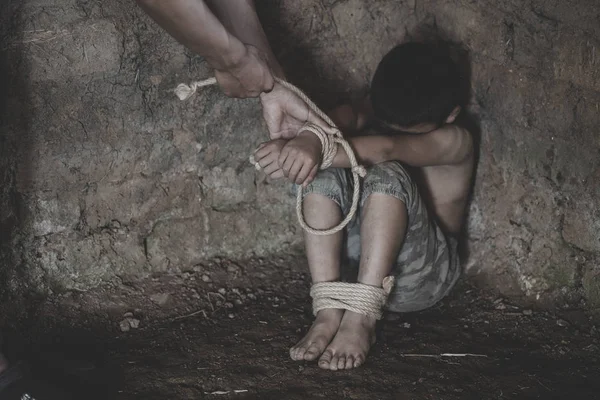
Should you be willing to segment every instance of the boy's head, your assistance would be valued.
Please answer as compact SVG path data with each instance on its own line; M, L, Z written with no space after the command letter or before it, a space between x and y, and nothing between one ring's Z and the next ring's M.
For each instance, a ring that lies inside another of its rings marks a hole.
M371 86L371 100L375 117L382 123L393 129L417 133L427 132L437 128L445 123L452 123L465 103L465 80L457 64L452 58L448 48L440 44L407 43L394 47L380 62L374 75Z

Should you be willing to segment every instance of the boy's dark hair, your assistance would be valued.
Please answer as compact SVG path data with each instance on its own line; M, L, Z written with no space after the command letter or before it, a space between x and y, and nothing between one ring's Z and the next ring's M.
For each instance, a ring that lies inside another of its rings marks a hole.
M465 94L465 88L468 84L465 80L457 63L452 58L449 48L442 44L430 44L414 42L398 45L385 55L379 64L373 78L371 86L371 100L376 118L386 123L394 124L403 127L409 127L422 123L434 123L441 126L456 106L463 106L466 101Z

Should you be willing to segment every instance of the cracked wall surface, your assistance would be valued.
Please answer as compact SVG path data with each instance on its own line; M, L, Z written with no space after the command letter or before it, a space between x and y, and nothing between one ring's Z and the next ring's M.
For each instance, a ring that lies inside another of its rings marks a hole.
M214 88L204 89L192 99L182 103L170 91L179 83L210 76L210 70L201 58L185 50L146 17L131 1L29 0L2 5L2 69L6 77L2 94L1 207L3 286L13 293L55 290L84 290L102 284L169 270L187 270L213 257L242 258L253 254L267 255L302 243L293 209L294 197L287 185L267 182L248 162L248 155L267 135L256 100L230 100ZM598 48L600 41L600 8L595 0L569 1L376 0L260 0L257 7L275 51L289 78L325 107L363 95L379 58L395 44L416 36L422 25L433 26L470 50L472 75L471 115L480 131L480 160L468 226L469 250L466 272L504 294L542 304L600 309L600 135L599 131L600 75Z

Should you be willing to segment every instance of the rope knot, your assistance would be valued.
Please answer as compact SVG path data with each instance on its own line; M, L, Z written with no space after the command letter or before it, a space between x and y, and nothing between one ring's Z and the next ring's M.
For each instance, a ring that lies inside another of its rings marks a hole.
M189 86L183 83L179 84L174 90L175 93L179 99L183 101L188 99L196 93L197 89L204 86L208 86L216 84L216 78L209 78L202 81L198 81L192 82Z
M361 177L363 178L366 176L367 172L365 167L361 165L357 165L351 168L352 172L353 172L357 174Z

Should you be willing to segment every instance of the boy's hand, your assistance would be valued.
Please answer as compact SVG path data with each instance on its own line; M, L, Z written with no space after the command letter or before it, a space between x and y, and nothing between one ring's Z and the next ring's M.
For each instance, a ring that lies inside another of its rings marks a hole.
M284 146L278 159L278 163L284 175L292 182L306 186L314 179L318 171L321 161L322 146L318 137L311 132L305 131L300 133L297 137L291 140Z
M278 161L282 150L289 140L275 139L261 144L255 152L254 157L255 161L259 164L263 171L272 179L278 179L284 177L283 171L280 167Z

